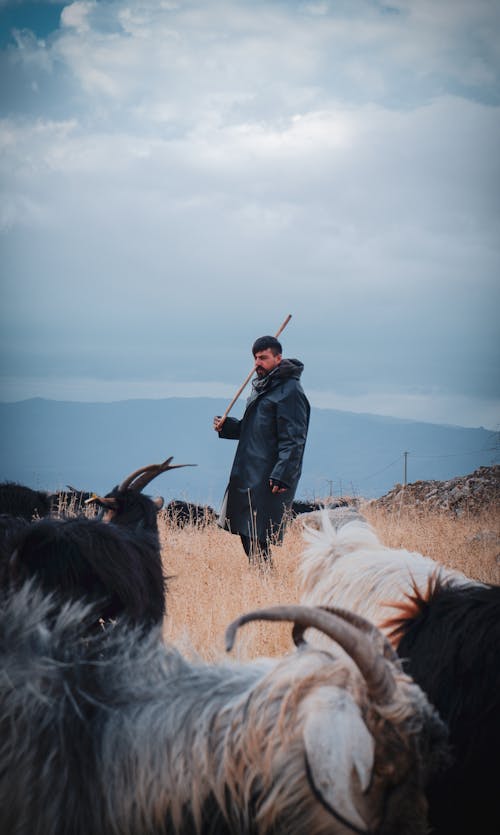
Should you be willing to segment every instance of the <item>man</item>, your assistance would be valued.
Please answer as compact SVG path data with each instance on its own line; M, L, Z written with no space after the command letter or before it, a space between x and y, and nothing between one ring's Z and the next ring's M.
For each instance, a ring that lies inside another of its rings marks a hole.
M214 428L221 438L238 439L238 444L218 523L222 527L234 534L239 534L250 563L271 562L270 544L281 544L284 532L283 514L291 507L301 472L310 414L310 406L300 383L303 365L298 359L282 359L282 346L274 336L263 336L256 340L252 348L256 375L252 382L252 393L248 399L245 412L241 420L229 417L222 422L220 416L214 417Z

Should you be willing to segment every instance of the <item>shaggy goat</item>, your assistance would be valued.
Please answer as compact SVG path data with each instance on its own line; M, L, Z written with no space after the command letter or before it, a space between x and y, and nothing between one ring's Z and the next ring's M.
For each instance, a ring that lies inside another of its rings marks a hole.
M218 515L216 511L211 507L207 505L201 505L195 504L181 500L172 500L164 507L164 514L168 522L180 528L190 524L200 529L216 522Z
M500 831L500 804L498 798L498 782L500 771L500 587L476 582L419 554L383 546L364 518L352 510L311 516L305 534L308 543L300 568L302 587L301 601L308 604L344 606L370 619L389 636L404 662L404 668L423 689L449 726L454 761L450 768L431 781L428 792L432 832L441 835L497 835ZM316 635L316 644L323 646L326 639Z
M60 598L83 599L88 602L100 601L99 620L107 621L125 613L133 623L142 623L148 626L162 621L165 613L165 598L166 590L159 543L156 516L163 499L152 500L140 492L150 481L161 473L183 465L172 465L170 457L165 462L135 471L105 497L94 496L88 500L104 509L104 520L90 519L84 517L68 519L44 519L32 524L18 540L16 549L11 559L9 572L11 581L18 586L31 577L35 577L44 590L56 592Z
M30 523L23 517L15 517L8 514L0 514L0 589L4 588L8 582L9 572L9 561L18 541Z
M137 532L98 520L83 517L71 519L45 519L32 523L19 538L9 564L8 579L17 587L31 577L35 578L42 589L54 592L60 600L79 599L99 604L98 622L112 620L125 613L132 622L148 625L162 622L165 612L165 582L156 535L147 531Z
M384 546L379 540L374 530L357 510L351 507L314 512L303 517L304 537L307 545L302 554L299 569L301 589L301 602L310 605L335 605L358 612L381 628L392 612L391 606L394 602L398 603L414 591L414 583L419 588L426 588L429 579L439 567L435 561L416 552ZM460 572L446 569L446 575L458 585L470 584L470 580Z
M43 517L49 514L51 510L52 498L51 494L43 491L36 490L21 484L14 482L2 482L0 485L0 514L7 514L11 516L23 518L28 522L35 518Z
M256 617L293 620L299 633L312 624L343 645L353 659L341 658L333 642L328 653L305 647L282 659L261 659L244 664L188 662L174 648L163 645L158 629L145 634L119 624L88 639L81 627L84 611L80 603L59 609L27 585L5 602L0 614L0 798L1 831L25 835L195 835L299 835L350 835L354 832L382 835L424 835L427 831L424 783L429 772L439 764L447 749L445 727L421 691L391 658L391 651L368 624L368 634L332 613L300 607L284 607L243 617L228 629L227 644L230 649L238 625Z

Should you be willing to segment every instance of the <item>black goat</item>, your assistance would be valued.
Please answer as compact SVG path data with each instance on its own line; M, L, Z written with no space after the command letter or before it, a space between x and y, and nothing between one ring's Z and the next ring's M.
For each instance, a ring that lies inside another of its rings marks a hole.
M454 760L450 768L432 780L428 789L430 820L433 832L449 835L469 835L476 832L482 835L497 835L500 831L500 804L498 796L500 769L500 586L489 586L471 583L460 587L437 577L433 578L426 593L417 590L401 608L400 613L386 624L393 628L391 636L404 663L405 670L418 682L449 727Z
M125 614L133 624L143 623L148 626L161 622L165 613L165 582L156 534L143 530L139 534L134 530L97 520L82 517L71 519L43 519L31 524L20 539L10 563L9 574L11 582L17 587L33 576L43 590L54 592L60 600L68 598L99 604L99 619L104 621L113 620Z
M164 507L164 513L167 521L179 527L183 527L189 524L199 527L204 527L217 521L217 513L213 508L207 505L200 505L194 504L180 500L172 500Z
M124 615L132 622L150 625L162 622L165 612L166 579L163 571L156 517L164 499L159 498L154 500L142 494L142 489L161 473L184 465L172 465L170 458L161 464L148 466L134 472L104 497L94 496L87 500L103 509L103 518L45 519L32 524L20 538L10 564L9 574L11 582L17 586L34 576L44 591L54 591L59 598L100 602L99 617L104 621Z
M158 536L157 519L157 513L163 506L165 500L161 497L151 498L142 494L142 490L155 478L162 473L174 469L197 465L185 464L172 464L173 457L171 456L160 464L155 464L140 468L129 475L120 485L115 487L104 497L94 495L85 502L88 505L93 503L102 508L104 520L120 526L124 526L140 531L145 530Z
M25 518L12 516L4 513L0 515L0 589L4 588L8 582L9 566L9 561L12 554L16 547L17 543L29 525L29 523Z
M52 495L44 491L34 490L24 485L14 482L2 482L0 485L0 514L7 514L13 517L19 517L24 519L29 522L34 518L47 516L50 513L52 505Z

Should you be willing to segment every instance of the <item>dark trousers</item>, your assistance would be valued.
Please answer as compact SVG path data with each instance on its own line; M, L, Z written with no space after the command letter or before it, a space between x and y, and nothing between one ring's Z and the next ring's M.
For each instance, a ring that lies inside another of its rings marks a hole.
M263 541L251 538L245 535L240 534L241 541L246 554L251 564L265 563L270 565L272 561L270 544L267 539Z

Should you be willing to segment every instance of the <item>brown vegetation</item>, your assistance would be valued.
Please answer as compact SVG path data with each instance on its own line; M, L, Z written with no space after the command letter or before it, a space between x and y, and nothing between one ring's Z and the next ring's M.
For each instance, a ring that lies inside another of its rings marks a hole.
M388 510L365 508L363 512L383 542L390 547L405 548L411 551L417 551L448 567L459 570L473 579L496 584L500 583L500 514L491 506L480 513L457 517L444 512L424 512L411 507Z
M205 659L219 658L224 652L224 634L226 626L235 618L246 611L271 605L298 601L297 570L298 556L302 547L301 527L293 524L286 533L283 546L274 548L274 571L260 570L249 565L238 536L234 536L213 525L203 528L190 525L180 529L166 523L160 524L165 570L168 576L167 617L165 627L165 638L189 653L191 647ZM287 625L255 623L241 631L233 655L244 659L258 655L278 655L291 648L290 629Z
M303 546L301 522L298 518L287 530L282 547L273 548L274 572L262 572L249 566L238 537L222 531L215 525L202 529L189 525L181 530L164 521L160 523L165 569L169 576L165 638L187 652L192 649L205 659L220 658L224 653L224 631L230 621L243 612L269 605L298 601L297 565ZM403 506L382 509L367 503L360 508L386 545L418 551L446 565L460 570L472 578L492 583L500 583L500 516L496 505L488 505L483 512L458 517L442 511L435 512ZM278 655L291 649L290 628L286 625L256 623L246 627L238 638L235 652L238 657L245 659L261 655Z

